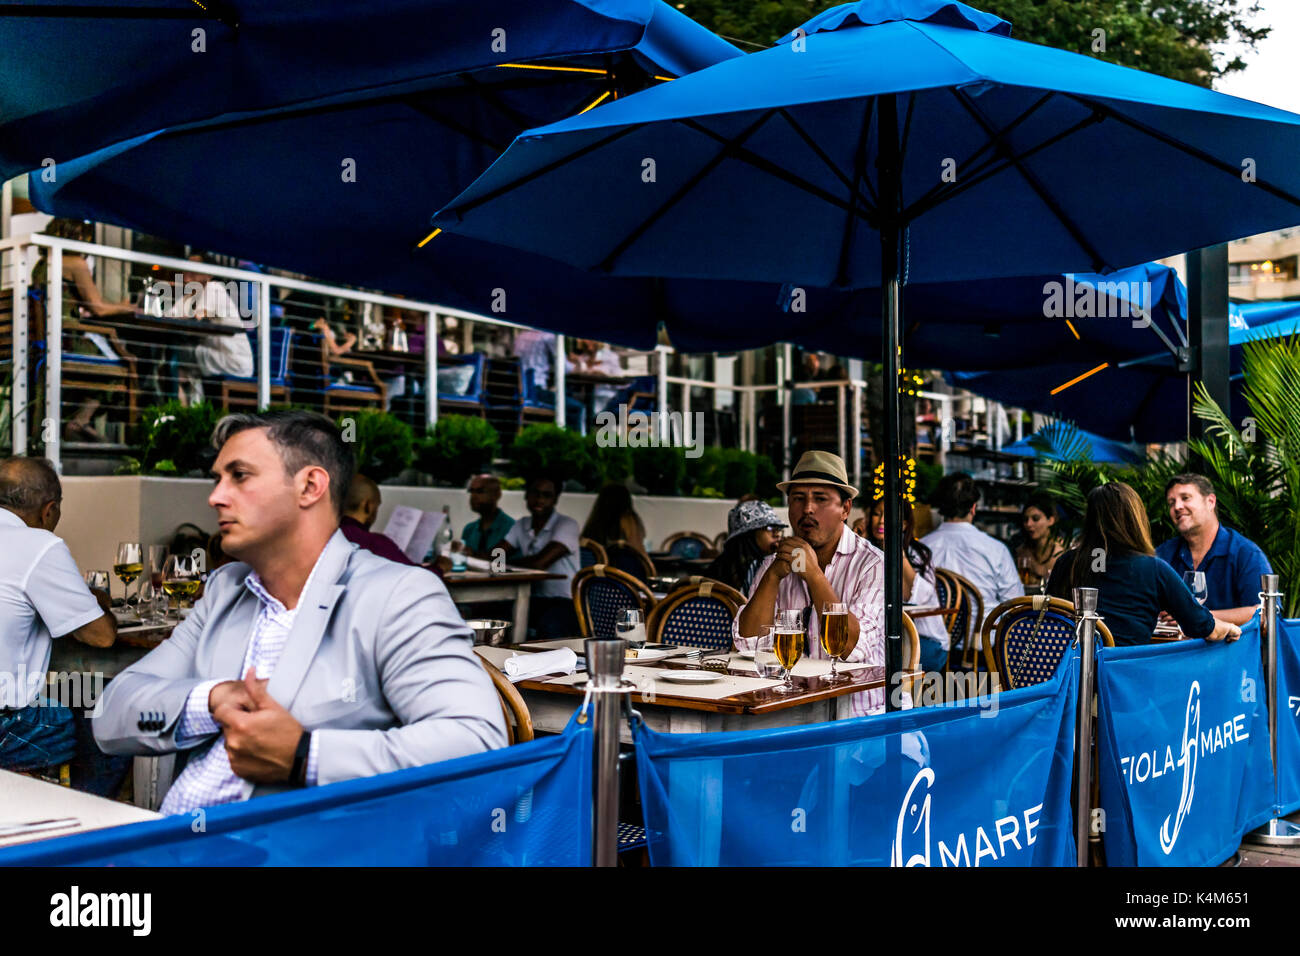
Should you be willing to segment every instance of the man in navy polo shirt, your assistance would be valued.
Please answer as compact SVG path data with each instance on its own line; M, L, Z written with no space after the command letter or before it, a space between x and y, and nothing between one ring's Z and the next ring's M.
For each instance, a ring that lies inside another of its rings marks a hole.
M1202 475L1188 473L1175 476L1168 483L1165 490L1169 513L1179 535L1158 546L1156 554L1181 574L1192 569L1205 572L1207 591L1206 606L1216 618L1240 626L1249 621L1257 608L1262 574L1273 573L1268 559L1257 545L1239 533L1220 524L1216 512L1217 501L1211 482Z

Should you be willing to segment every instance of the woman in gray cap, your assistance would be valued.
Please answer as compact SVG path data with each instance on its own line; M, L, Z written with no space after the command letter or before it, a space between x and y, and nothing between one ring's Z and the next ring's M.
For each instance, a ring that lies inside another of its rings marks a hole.
M776 551L786 525L771 506L759 499L739 503L728 513L728 535L721 553L704 571L703 575L723 582L747 595L757 569L763 558Z

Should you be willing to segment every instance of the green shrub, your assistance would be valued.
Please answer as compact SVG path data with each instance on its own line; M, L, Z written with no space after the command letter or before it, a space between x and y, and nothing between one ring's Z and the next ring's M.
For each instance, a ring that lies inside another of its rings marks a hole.
M586 439L588 455L592 463L591 472L582 479L585 486L593 490L598 489L607 483L624 484L633 474L633 457L631 448L621 445L601 445L597 439L597 433L590 433Z
M686 459L681 448L663 446L631 449L634 480L653 495L670 496L678 495L686 474Z
M205 477L217 452L211 446L212 433L220 416L215 406L204 401L188 407L173 399L165 404L146 407L140 415L139 436L141 471L146 474L160 473L185 476L194 473Z
M562 485L569 480L590 478L595 468L584 437L577 432L553 425L540 423L524 426L510 449L511 471L526 480L536 475L547 475Z
M499 437L494 427L482 418L458 415L442 415L438 420L433 430L418 440L416 448L416 464L419 470L454 486L464 486L471 476L485 470L499 451Z
M338 420L345 442L351 443L356 460L357 471L378 482L394 478L411 465L414 455L414 432L410 426L390 413L372 410L343 414Z
M754 455L755 463L755 483L754 492L762 498L767 499L774 497L781 498L776 486L781 476L775 464L770 458L760 455Z
M522 477L514 476L512 477L503 477L500 481L503 490L524 490L526 482Z
M775 467L769 459L740 449L711 447L704 449L698 458L686 460L687 486L718 489L724 498L738 498L745 494L753 493L766 497L776 494L775 485L779 477Z

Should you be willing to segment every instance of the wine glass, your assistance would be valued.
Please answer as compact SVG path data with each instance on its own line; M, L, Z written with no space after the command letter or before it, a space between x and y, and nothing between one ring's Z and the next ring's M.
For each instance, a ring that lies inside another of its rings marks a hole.
M84 579L87 587L93 590L101 590L108 594L110 584L109 575L106 570L90 570L85 572Z
M148 609L143 619L147 624L164 624L166 620L163 588L163 568L167 555L167 547L163 545L150 545L147 549L147 578L142 580L139 588L140 604Z
M1204 606L1207 599L1207 585L1204 571L1191 570L1183 572L1183 579L1189 590L1198 603Z
M846 660L853 649L849 626L847 604L837 602L825 602L822 607L821 620L821 640L822 648L831 660L831 669L825 679L832 684L850 679L847 675L837 674L837 660Z
M615 625L615 634L627 643L628 647L635 650L643 649L647 639L646 629L642 620L641 611L635 607L619 610Z
M120 542L117 548L116 558L113 568L114 573L124 585L124 602L129 608L130 604L130 586L141 574L143 570L143 562L141 545L137 542Z
M169 555L164 563L162 579L162 591L170 598L176 599L178 607L192 607L194 598L198 593L202 583L198 566L192 557L185 555Z
M781 693L793 693L796 689L792 679L792 670L802 655L805 635L801 612L797 610L779 610L776 614L776 621L772 629L774 648L778 661L785 670L783 684L775 689Z

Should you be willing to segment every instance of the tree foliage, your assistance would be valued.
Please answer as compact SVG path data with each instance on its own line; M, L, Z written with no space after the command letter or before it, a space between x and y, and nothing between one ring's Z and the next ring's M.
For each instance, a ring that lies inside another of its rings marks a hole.
M1239 54L1242 48L1252 48L1270 32L1255 20L1260 11L1258 0L977 0L971 5L1011 21L1013 38L1097 57L1114 63L1205 86L1217 78L1245 67ZM765 47L821 11L838 4L836 0L685 0L674 5L693 18L748 51ZM1098 45L1098 30L1104 31L1104 50Z

